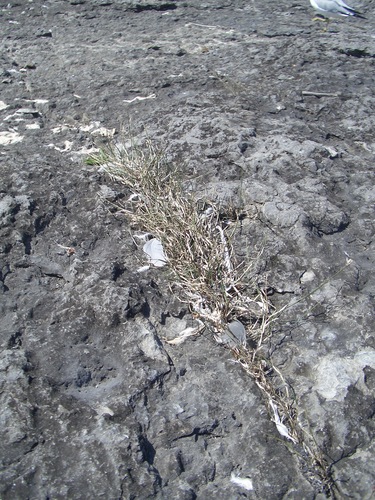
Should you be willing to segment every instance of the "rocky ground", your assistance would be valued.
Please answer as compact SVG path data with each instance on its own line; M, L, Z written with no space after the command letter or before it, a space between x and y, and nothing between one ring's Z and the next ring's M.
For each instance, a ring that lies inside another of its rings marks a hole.
M292 444L279 435L255 383L207 332L174 347L163 341L190 326L189 311L170 294L163 269L137 273L145 258L135 245L125 218L113 214L108 203L122 197L121 188L84 160L90 152L126 127L136 138L150 137L181 169L190 189L207 199L240 205L246 215L236 248L249 262L263 249L254 271L267 285L277 308L306 296L275 323L270 349L273 361L293 388L298 407L330 467L338 498L374 499L375 477L374 415L375 411L374 266L375 36L374 1L354 5L366 14L367 20L347 19L332 23L325 32L307 2L220 0L195 1L127 0L12 0L1 4L0 182L1 472L1 499L237 499L326 498L319 477L301 464Z

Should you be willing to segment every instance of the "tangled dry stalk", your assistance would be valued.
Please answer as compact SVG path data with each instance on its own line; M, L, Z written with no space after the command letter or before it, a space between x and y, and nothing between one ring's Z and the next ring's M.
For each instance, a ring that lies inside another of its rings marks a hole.
M164 154L148 139L141 147L131 142L128 146L121 144L113 145L89 157L88 163L98 166L128 190L128 200L117 208L125 214L134 230L146 231L161 242L168 262L171 286L180 299L188 303L192 313L213 335L216 341L223 344L231 350L235 358L252 378L262 392L270 416L288 447L298 454L313 482L320 481L321 489L329 496L335 496L331 470L298 412L297 403L281 373L273 364L264 347L271 336L271 326L281 312L273 309L266 292L257 287L255 278L251 277L252 264L236 263L232 244L238 223L236 215L202 199L198 200L190 193L184 191L179 172L166 162ZM228 323L238 320L246 329L246 340L242 341L228 329Z

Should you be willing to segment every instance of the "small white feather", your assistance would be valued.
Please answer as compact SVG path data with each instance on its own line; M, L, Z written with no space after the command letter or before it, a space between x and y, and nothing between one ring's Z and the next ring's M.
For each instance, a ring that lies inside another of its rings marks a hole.
M251 479L249 478L244 478L236 476L235 476L233 472L231 475L231 482L247 490L248 491L252 491L253 489L253 484Z
M281 435L292 441L292 442L296 444L297 442L290 434L286 426L282 422L279 416L277 407L273 402L271 399L269 402L272 409L274 413L274 422L276 425L277 429L280 434Z
M147 265L145 266L143 266L137 269L138 274L139 273L142 273L149 270L151 266Z
M150 264L156 267L162 267L166 265L167 261L162 244L158 239L154 238L146 242L143 246L143 250L148 256Z

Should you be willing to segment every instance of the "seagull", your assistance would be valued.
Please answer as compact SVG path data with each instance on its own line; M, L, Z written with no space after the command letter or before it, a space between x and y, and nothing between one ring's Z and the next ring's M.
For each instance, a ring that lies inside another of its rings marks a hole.
M352 16L360 18L365 19L365 18L361 13L349 6L342 0L310 0L312 7L321 15L326 18L343 16L345 17Z

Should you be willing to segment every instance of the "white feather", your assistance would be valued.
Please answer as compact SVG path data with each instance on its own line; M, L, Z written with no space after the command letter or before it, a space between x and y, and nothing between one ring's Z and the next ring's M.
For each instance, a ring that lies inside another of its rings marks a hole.
M143 250L148 256L150 264L156 267L162 267L166 265L167 261L162 244L157 238L152 238L143 245Z
M249 478L244 478L236 476L235 476L233 472L232 471L231 478L231 482L247 490L248 491L252 491L253 489L253 484L251 479Z
M296 444L297 442L290 434L286 426L282 422L279 416L277 407L273 402L271 399L269 402L270 406L274 413L274 421L276 425L277 429L280 434L281 435L292 441L292 442Z

